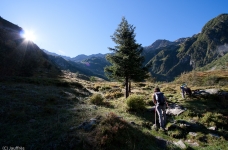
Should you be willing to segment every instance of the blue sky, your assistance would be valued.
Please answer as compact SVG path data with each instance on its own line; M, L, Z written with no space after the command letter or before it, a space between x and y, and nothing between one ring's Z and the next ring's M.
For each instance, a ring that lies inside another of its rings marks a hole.
M62 0L1 0L0 11L0 16L5 19L21 27L25 30L33 32L35 37L34 42L36 44L42 49L62 55L74 57L80 54L84 54L88 55L100 53L104 54L110 52L107 47L114 47L115 43L111 40L110 36L115 32L123 16L127 19L128 23L135 26L136 39L137 43L142 44L143 47L148 46L158 39L166 39L172 41L182 37L190 37L195 34L200 32L203 26L211 19L223 13L228 13L228 0L145 0Z

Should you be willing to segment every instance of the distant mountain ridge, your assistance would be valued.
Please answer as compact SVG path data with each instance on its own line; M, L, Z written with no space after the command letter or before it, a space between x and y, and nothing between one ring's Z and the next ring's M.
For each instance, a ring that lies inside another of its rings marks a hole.
M69 60L67 60L60 56L56 56L50 55L48 57L49 60L57 66L58 66L59 69L64 70L68 70L72 72L83 74L89 76L96 76L104 79L108 79L105 76L103 71L94 71L94 69L97 70L96 68L91 68L89 63L81 62L76 62Z
M171 45L176 45L181 43L185 41L187 38L182 38L178 39L172 42L168 40L162 39L164 40L160 39L157 40L149 46L144 47L145 52L146 51L150 51L161 48Z
M48 51L43 49L43 51L49 55L49 60L55 64L62 70L68 70L72 72L76 72L87 75L88 76L96 76L104 79L108 79L107 78L105 75L103 70L106 65L110 65L110 64L105 58L105 56L108 54L103 54L97 53L99 54L85 55L79 55L75 57L72 58L70 57L59 55L55 53L48 52Z
M99 57L106 58L104 57L108 54L100 54L102 53L88 55L82 54L78 55L74 57L65 56L57 54L53 52L49 52L48 50L42 49L46 54L54 56L59 56L67 60L73 61L76 62L80 62L86 59L89 59L93 57Z
M228 30L228 14L222 14L208 21L203 27L201 32L192 36L193 37L180 38L174 41L170 41L163 39L156 40L155 42L148 46L144 47L144 50L142 54L145 58L145 65L151 66L150 71L155 78L160 81L170 81L181 74L181 73L203 68L203 67L208 69L213 68L227 58ZM50 68L58 68L62 70L69 70L73 72L78 72L90 76L98 76L102 78L106 78L104 72L104 67L111 64L105 59L106 54L94 54L89 56L82 54L72 58L71 57L63 56L49 52L45 50L41 51L38 46L31 42L29 47L30 51L25 50L25 47L20 49L18 46L23 40L18 33L22 31L22 28L7 21L0 17L0 57L4 59L0 59L0 69L6 72L18 72L22 73L25 69L28 74L30 69L34 75L34 71L41 67L45 68L44 62L46 62L46 66L53 66ZM17 61L22 59L20 54L23 54L26 53L26 59L23 59L23 63L17 63ZM226 62L221 66L226 66Z
M78 62L82 61L86 59L89 59L93 57L97 57L106 58L104 57L108 54L104 54L98 53L99 54L86 55L82 54L72 58L72 61Z

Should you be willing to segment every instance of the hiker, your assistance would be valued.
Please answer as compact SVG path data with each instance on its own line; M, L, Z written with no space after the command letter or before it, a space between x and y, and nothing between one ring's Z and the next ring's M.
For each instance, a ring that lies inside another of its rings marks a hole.
M188 85L184 83L180 86L180 87L182 98L185 98L185 94L190 96L191 97L192 96L192 92L190 88L186 86Z
M185 98L185 90L187 86L184 82L180 87L182 98Z
M160 129L165 130L166 120L166 107L168 107L168 105L166 97L165 98L164 93L160 92L160 90L158 87L154 89L154 93L152 97L153 99L153 101L156 106L155 108L159 118L160 128Z
M186 87L185 90L186 95L189 95L191 97L192 96L192 92L190 88L188 87Z

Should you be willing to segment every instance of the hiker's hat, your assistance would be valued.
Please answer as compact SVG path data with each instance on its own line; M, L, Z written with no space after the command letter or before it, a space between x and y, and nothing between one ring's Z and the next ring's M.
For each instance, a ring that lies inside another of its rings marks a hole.
M187 85L188 84L184 83L180 86L184 87L187 86Z

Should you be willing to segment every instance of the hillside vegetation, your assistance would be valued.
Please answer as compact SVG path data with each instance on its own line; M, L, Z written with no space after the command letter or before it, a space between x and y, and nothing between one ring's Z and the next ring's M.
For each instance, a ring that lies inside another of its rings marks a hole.
M209 64L208 64L201 68L198 69L200 70L205 70L203 71L210 70L218 70L222 69L224 70L228 68L228 55L227 53L219 59L213 61Z
M227 109L228 105L227 101L227 97L222 97L218 95L197 95L183 99L181 98L179 86L183 81L187 81L188 85L194 90L199 89L218 88L222 91L228 91L227 84L221 86L221 84L228 81L228 71L221 71L219 72L199 72L183 74L172 83L154 83L148 82L132 84L132 92L130 96L137 97L135 94L141 97L143 107L136 107L140 109L129 108L127 102L124 96L124 88L120 83L103 81L95 78L94 82L78 79L76 74L65 72L61 78L31 78L13 77L1 79L1 91L0 95L1 119L0 125L2 130L0 137L0 143L4 145L16 146L19 145L29 149L116 149L117 147L123 149L147 149L180 149L174 143L181 140L185 143L187 149L224 149L227 147L228 133L227 119L228 113ZM154 111L150 111L152 106L151 95L155 86L159 86L168 99L169 105L178 104L187 110L178 116L170 115L168 117L167 131L155 131L152 127L155 122ZM195 84L188 80L193 73L199 83ZM186 122L194 124L190 126L183 126ZM91 101L96 94L101 95ZM210 130L209 127L216 127L216 130ZM214 78L208 78L212 73ZM218 82L218 78L224 82ZM193 137L192 133L196 134Z

